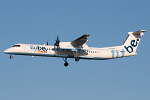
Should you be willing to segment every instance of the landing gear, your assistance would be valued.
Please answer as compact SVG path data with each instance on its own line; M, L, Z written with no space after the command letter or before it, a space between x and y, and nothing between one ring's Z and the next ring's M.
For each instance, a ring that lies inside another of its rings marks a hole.
M69 65L66 61L64 64L65 68L66 67Z
M10 59L14 58L12 57L14 56L10 55Z
M79 61L79 57L77 57L76 56L75 61Z
M73 53L75 57L75 61L79 61L78 52L79 51L77 51L73 52Z
M64 62L65 60L64 66L67 67L69 65L67 61L67 58L63 58Z

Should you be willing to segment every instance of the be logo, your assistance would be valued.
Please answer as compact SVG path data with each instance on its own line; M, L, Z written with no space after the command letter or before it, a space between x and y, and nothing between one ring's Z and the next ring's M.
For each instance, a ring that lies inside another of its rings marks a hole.
M133 47L136 47L138 44L139 39L135 40L132 40L130 44L132 45L127 47L125 45L124 48L128 51L126 52L132 53L133 51Z

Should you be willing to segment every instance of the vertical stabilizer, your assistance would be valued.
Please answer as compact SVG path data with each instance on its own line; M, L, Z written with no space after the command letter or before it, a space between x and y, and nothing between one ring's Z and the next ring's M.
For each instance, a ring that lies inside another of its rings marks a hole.
M143 33L147 31L144 30L139 30L141 31L132 32L128 32L128 34L129 34L127 38L123 44L124 45L122 45L125 50L125 52L130 53L128 54L133 54L131 53L135 54L140 41L142 36L145 34Z

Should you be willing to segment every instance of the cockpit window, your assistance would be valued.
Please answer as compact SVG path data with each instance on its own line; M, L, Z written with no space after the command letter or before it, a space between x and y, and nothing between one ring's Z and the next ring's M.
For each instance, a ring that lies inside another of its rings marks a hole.
M11 46L14 47L20 47L20 45L13 45L15 46Z

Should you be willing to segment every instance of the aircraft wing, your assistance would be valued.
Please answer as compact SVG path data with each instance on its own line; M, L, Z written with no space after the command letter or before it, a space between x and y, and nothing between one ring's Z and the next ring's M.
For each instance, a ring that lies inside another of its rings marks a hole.
M90 36L90 34L84 34L84 35L73 41L71 43L72 46L77 47L82 46L84 44L86 44L84 43L88 40L88 36Z
M60 49L69 49L73 51L77 51L78 49L87 50L91 48L87 47L89 46L84 43L88 40L88 36L91 34L84 34L84 35L75 40L71 42L60 42L59 45Z

